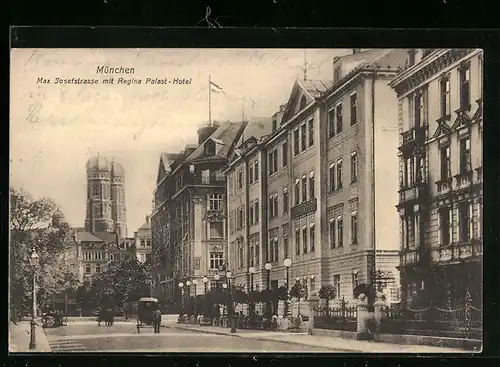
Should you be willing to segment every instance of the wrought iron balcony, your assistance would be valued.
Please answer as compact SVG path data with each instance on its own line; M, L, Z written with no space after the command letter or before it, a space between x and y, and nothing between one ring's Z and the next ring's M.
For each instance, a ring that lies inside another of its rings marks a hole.
M315 212L317 209L317 198L313 198L309 200L296 205L295 206L291 208L291 215L292 219Z
M410 187L402 188L399 191L400 198L399 199L400 204L405 203L416 201L423 201L427 199L428 195L428 188L426 183L422 182L417 182Z

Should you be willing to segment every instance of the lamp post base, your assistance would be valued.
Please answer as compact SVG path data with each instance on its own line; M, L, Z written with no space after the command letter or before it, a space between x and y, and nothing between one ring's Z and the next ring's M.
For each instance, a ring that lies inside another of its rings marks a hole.
M35 334L36 328L36 322L34 318L33 317L30 323L31 327L31 331L29 349L31 350L35 350L36 348Z

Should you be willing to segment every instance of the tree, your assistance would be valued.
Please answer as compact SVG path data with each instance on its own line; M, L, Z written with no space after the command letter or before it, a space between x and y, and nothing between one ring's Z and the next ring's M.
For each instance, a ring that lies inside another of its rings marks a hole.
M335 298L336 296L336 290L334 286L330 284L325 284L327 285L322 285L319 290L318 295L320 299L324 299L326 302L326 306L327 314L329 314L329 302L330 300Z
M45 304L52 295L66 291L76 289L77 281L76 277L70 269L64 256L70 244L71 238L71 229L55 202L49 198L34 199L28 192L11 187L9 191L10 207L9 225L10 233L9 245L10 257L9 261L10 275L10 309L12 318L18 318L21 314L29 311L32 303L32 270L29 264L29 258L34 247L39 257L39 262L36 272L36 283L38 288L37 299L38 304Z
M104 304L110 303L114 306L121 306L126 302L136 302L142 297L150 296L151 289L150 284L151 279L150 274L150 267L149 263L142 264L135 259L133 259L116 266L112 266L107 270L95 276L90 284L85 283L77 290L79 303L82 307L85 305L94 309Z

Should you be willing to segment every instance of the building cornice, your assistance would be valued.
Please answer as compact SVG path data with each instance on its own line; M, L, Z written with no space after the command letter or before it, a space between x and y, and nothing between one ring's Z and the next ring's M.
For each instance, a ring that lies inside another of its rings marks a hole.
M389 84L396 92L399 96L405 93L419 85L452 64L467 56L472 56L482 51L475 49L448 49L437 52L420 62L404 71L391 82Z

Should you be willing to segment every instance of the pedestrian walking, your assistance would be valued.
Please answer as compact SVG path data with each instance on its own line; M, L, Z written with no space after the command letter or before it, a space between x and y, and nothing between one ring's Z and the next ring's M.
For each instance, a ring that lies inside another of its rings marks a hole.
M153 320L154 333L160 333L161 317L162 319L161 311L158 309L157 309L153 311L152 322Z

